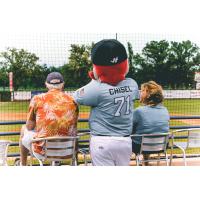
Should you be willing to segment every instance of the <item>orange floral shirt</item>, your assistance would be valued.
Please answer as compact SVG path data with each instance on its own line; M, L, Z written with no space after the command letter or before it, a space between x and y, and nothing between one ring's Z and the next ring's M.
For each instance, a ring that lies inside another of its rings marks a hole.
M52 89L46 93L40 94L33 97L30 103L29 108L29 114L28 112L27 122L36 122L35 133L34 138L39 138L55 136L76 136L77 132L78 108L72 97L66 94L62 91L56 89ZM34 145L34 151L41 154L43 153L42 148L43 144L40 142L35 144Z

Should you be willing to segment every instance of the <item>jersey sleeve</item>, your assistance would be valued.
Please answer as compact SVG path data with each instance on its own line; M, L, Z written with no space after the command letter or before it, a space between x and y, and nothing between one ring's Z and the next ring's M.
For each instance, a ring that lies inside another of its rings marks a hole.
M98 102L99 87L99 83L97 81L93 80L90 83L81 88L74 92L73 96L77 104L89 106L97 106Z
M139 91L137 82L133 79L131 78L127 78L128 84L131 86L133 94L132 97L133 102L135 99L139 99L139 95L140 97L139 92Z

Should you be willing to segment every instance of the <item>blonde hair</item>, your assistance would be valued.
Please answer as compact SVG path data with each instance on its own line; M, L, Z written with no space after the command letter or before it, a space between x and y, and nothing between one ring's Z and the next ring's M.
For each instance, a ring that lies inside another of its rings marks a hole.
M143 103L147 105L156 105L163 102L164 98L162 91L163 91L161 86L154 81L150 81L145 83L144 82L141 86L141 89L145 89L147 93L146 99L145 97L142 102Z

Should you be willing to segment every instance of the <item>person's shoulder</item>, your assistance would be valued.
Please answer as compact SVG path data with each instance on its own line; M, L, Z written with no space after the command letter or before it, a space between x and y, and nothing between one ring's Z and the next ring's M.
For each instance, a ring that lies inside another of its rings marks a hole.
M72 93L68 91L65 91L61 93L60 94L65 97L69 97L69 99L72 95Z
M99 86L103 84L103 83L100 82L100 81L92 79L88 84L88 85Z
M74 101L74 99L72 95L73 94L67 93L69 92L64 92L62 95L64 98L65 99L68 101Z
M162 103L160 105L159 103L156 107L164 110L168 110L167 109Z
M141 113L145 111L143 110L146 110L145 106L140 106L134 109L135 114L136 113Z
M125 80L131 82L135 82L135 80L131 78L126 77Z
M43 92L45 93L41 93L33 96L32 99L33 100L35 101L43 98L47 95L47 92Z
M159 106L161 110L160 114L161 113L163 114L161 115L167 116L165 117L170 118L170 115L168 110L167 107L166 107L162 104L159 105Z
M72 97L75 91L63 91L63 95L66 96Z
M102 83L97 80L92 79L89 83L84 86L89 85L100 85L98 84Z
M125 81L129 82L129 83L134 85L138 85L136 81L134 79L130 78L126 78Z
M85 85L78 89L79 90L83 89L84 88L90 88L99 87L101 84L102 83L96 80L94 80L92 79L89 83Z
M39 93L41 94L34 95L31 99L29 106L32 107L36 106L39 102L43 102L44 98L45 100L46 93Z
M169 112L167 108L167 106L166 108L163 104L162 106L162 108L169 116Z
M133 116L139 119L143 118L144 112L145 114L144 107L145 106L141 106L137 107L137 108L133 110Z

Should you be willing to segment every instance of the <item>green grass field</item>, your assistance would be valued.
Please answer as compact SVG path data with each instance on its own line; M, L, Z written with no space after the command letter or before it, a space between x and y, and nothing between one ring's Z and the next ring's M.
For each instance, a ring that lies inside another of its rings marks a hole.
M25 101L23 102L0 102L0 113L12 113L19 112L19 113L23 112L27 112L28 108L29 102Z
M169 111L170 114L187 115L200 115L200 99L179 99L175 100L166 100L164 101L164 105L166 106Z
M194 115L200 115L200 99L179 99L175 100L166 100L164 101L164 105L168 108L169 112L175 114ZM27 112L28 108L29 102L25 101L23 102L0 102L0 113L14 113L19 112L19 113L23 112ZM80 112L89 112L90 108L86 106L80 106ZM138 99L136 102L135 100L135 107L138 107L139 105Z
M164 101L164 105L166 106L169 111L170 115L200 115L200 100L198 99L181 99L177 100L166 100ZM13 118L13 114L22 114L26 115L28 108L29 102L24 101L22 102L0 102L0 121L13 121L20 120L16 118ZM20 131L21 125L4 125L0 126L0 132L5 132ZM184 121L178 120L171 120L170 123L171 126L184 125L190 125ZM8 139L14 142L18 142L19 140L19 136L1 136L0 139ZM90 112L90 108L86 106L80 106L79 111L81 113L86 113ZM88 129L88 123L84 122L85 123L78 123L78 128L81 129ZM9 153L14 153L19 152L19 147L9 147ZM135 108L139 106L139 101L135 101ZM7 118L4 120L4 116L6 116L7 114ZM200 153L199 149L195 150ZM192 152L187 152L189 153L193 153L194 149Z
M164 101L164 105L166 106L169 111L170 115L200 115L200 100L198 99L191 99L187 100L182 99L178 100L166 100ZM17 118L11 119L11 114L19 114L19 115L23 113L26 116L28 109L29 102L24 101L21 102L0 102L0 120L3 121L13 121L20 120ZM22 125L3 125L5 126L0 126L0 132L9 131L19 131L21 126ZM90 108L87 106L80 106L79 111L81 113L86 113L90 112ZM170 121L170 125L183 125L186 123L176 120ZM79 130L81 128L88 128L88 123L79 123L78 126ZM139 107L139 103L137 100L135 103L135 107ZM7 118L11 120L5 120L3 115L7 115Z

